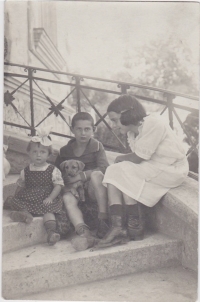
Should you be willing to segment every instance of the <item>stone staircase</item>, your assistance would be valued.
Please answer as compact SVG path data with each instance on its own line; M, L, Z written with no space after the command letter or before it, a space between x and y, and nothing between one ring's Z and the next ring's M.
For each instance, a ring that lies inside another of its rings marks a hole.
M182 266L195 270L197 270L198 255L197 253L198 241L198 182L189 178L180 187L170 190L158 204L154 208L146 210L147 226L147 232L144 240L135 242L133 241L123 245L94 251L88 250L80 252L76 252L71 245L70 241L73 234L70 235L68 239L62 240L54 246L49 246L46 242L46 233L44 229L41 217L34 218L32 223L28 225L22 223L12 222L9 216L9 211L3 211L3 220L2 225L3 229L2 282L2 295L4 299L21 299L26 296L37 293L105 279L108 278L143 272L147 272L153 269ZM4 181L4 200L8 196L13 194L15 187L16 175L11 175ZM111 163L116 154L109 153L109 158Z
M148 227L148 231L143 241L134 242L130 242L124 245L93 251L89 250L81 252L76 252L72 247L70 243L71 238L59 242L54 246L48 246L46 242L46 234L40 217L34 218L33 222L29 225L21 223L12 222L9 217L9 211L3 211L3 245L2 268L2 294L4 299L18 299L26 295L64 287L103 279L118 276L147 271L157 268L168 267L175 267L182 264L193 269L197 268L197 251L195 251L195 243L197 245L197 237L194 241L194 234L186 240L188 235L186 230L191 233L193 229L197 227L194 212L199 208L190 201L190 207L187 209L185 205L181 207L178 200L176 190L180 190L181 187L172 190L165 196L165 200L162 200L159 205L147 213ZM193 198L197 197L194 189L197 185L194 180L188 179L182 188L183 194L181 198L187 201L187 193ZM4 198L6 192L12 192L14 184L9 183L9 177L4 188ZM184 225L184 214L187 226L184 227L174 216L178 210L179 218ZM183 229L182 231L185 238L182 238L177 229L180 225ZM171 207L173 210L173 215L169 212ZM188 185L192 192L188 191ZM11 183L15 180L12 178ZM193 242L191 247L191 239ZM168 209L161 209L165 207ZM189 250L187 244L191 249Z

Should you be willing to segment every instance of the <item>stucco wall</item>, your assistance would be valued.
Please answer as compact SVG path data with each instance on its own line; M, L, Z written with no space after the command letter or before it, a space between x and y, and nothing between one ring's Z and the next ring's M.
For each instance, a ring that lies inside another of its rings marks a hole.
M41 27L49 34L44 42L51 45L53 54L61 63L63 59L63 65L60 71L66 71L66 65L63 58L59 56L59 51L56 47L57 43L57 32L56 21L57 16L55 10L55 4L46 2L42 3L38 3L26 1L12 2L5 2L5 34L8 44L8 50L5 61L13 63L26 65L41 68L48 69L43 63L43 59L46 54L36 56L31 49L30 40L33 40L33 27ZM4 121L28 126L20 114L26 119L29 124L31 120L30 107L30 100L29 81L12 96L16 99L12 102L20 113L16 113L13 107L4 105ZM35 127L49 112L50 104L35 83L33 83L34 119ZM56 105L68 95L71 88L68 86L41 81L36 81L42 90L52 101ZM53 127L53 131L69 135L71 134L68 125L60 118L53 114L41 124L43 125L51 124ZM25 80L24 78L10 77L6 77L4 83L4 91L12 92ZM61 76L51 73L37 71L34 75L46 79L68 81L65 76ZM70 117L76 112L69 104L68 100L63 103L64 109L62 113L70 124ZM16 127L4 125L4 131L11 131L14 133L26 135L31 133L29 130L21 129ZM9 66L5 66L5 71L12 72L20 74L27 75L27 71L22 68ZM63 48L63 52L67 56L67 52ZM60 137L59 141L66 140Z

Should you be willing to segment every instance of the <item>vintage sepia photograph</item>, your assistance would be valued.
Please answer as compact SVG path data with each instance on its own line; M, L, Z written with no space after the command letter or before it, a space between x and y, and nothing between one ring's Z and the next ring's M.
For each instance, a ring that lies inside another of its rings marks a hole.
M198 2L142 1L9 1L4 2L4 34L2 38L4 48L3 77L3 134L2 142L3 153L2 176L3 182L2 227L1 300L52 301L196 302L198 298L198 237L199 109L199 66L200 14Z

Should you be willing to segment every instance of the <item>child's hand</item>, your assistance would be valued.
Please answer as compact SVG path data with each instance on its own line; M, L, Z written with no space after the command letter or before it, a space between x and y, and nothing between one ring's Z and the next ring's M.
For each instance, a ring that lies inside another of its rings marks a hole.
M70 191L72 194L73 196L74 194L74 198L75 196L78 200L79 199L79 195L76 189L75 188L71 188Z
M43 200L43 204L46 206L53 203L53 199L51 197L47 197L47 198Z
M81 180L81 178L79 174L78 175L71 177L73 176L67 176L67 178L65 178L66 183L70 183L69 184L77 182Z
M117 156L114 162L114 163L118 163L124 161L124 156L123 155L121 156Z

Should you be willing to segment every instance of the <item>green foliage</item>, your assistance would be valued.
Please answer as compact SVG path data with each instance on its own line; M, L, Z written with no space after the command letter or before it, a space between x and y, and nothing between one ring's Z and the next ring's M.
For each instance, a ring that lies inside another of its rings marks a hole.
M192 95L198 95L198 82L194 80L197 78L194 69L194 64L192 60L192 55L190 50L184 42L173 37L163 38L163 37L155 41L151 41L148 45L144 45L135 49L134 57L126 54L124 65L125 69L121 76L129 78L129 81L150 86L171 90ZM153 91L134 88L134 93L141 94L145 96L158 97L158 93Z
M113 74L112 79L120 81L145 85L169 90L192 95L198 95L198 87L197 74L195 74L195 67L190 49L184 42L184 41L175 37L166 35L165 37L161 37L145 45L140 46L133 50L131 54L128 50L124 58L124 67L119 67L119 71L117 74ZM105 92L84 89L84 92L91 102L99 111L103 115L106 111L108 104L116 97ZM123 152L123 148L121 148L119 143L116 139L103 123L100 123L97 130L96 137L105 144L111 145L115 148L118 148L118 151ZM144 96L162 100L164 97L162 93L151 90L132 87L127 93ZM158 104L144 101L142 101L149 112L162 110L163 106ZM81 95L81 103L83 110L87 111L90 110L90 106L86 98ZM103 82L103 89L114 89L109 83ZM77 95L74 91L72 105L76 107L77 99ZM120 137L122 141L126 144L126 140L124 137Z

